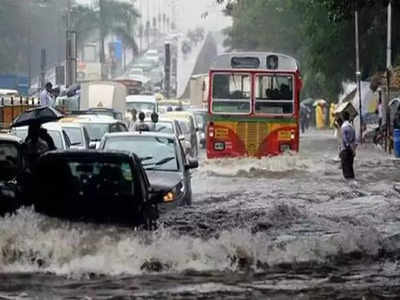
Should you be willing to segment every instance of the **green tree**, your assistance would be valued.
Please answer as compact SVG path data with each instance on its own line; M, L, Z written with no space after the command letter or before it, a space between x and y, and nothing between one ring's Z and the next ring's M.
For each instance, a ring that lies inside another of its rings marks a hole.
M256 50L271 50L288 53L298 58L301 63L305 86L304 96L334 98L340 93L344 81L355 79L355 60L354 11L357 6L359 13L360 51L360 62L363 80L370 77L374 72L385 69L386 27L386 6L388 1L361 0L353 1L315 0L215 0L225 6L225 12L233 18L233 27L224 31L227 36L226 44L233 49ZM392 0L393 10L393 41L392 50L395 61L399 61L400 45L400 18L396 18L400 11L400 0Z
M73 27L78 33L80 43L85 41L96 32L99 32L100 48L100 61L105 62L105 38L109 35L114 34L121 38L123 44L132 49L134 55L137 55L138 51L138 47L135 38L135 29L137 24L137 20L140 16L137 11L131 3L115 1L116 0L101 0L97 2L96 6L92 8L80 5L75 6L73 13Z

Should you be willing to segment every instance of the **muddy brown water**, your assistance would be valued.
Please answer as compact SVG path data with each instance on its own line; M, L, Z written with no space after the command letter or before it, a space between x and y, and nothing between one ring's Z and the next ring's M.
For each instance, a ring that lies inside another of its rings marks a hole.
M400 162L371 145L361 145L355 161L356 180L348 182L342 179L336 152L336 141L330 131L311 131L302 136L300 154L261 159L229 159L208 161L201 157L200 168L193 173L193 206L169 211L161 216L159 229L154 232L143 232L121 227L66 222L37 214L31 209L22 209L15 215L0 218L0 299L361 299L400 299L400 196L397 186L400 182L399 170Z

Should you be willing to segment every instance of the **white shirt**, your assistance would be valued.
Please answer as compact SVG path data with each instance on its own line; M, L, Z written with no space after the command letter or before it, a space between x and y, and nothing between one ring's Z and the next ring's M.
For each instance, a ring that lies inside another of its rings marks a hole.
M383 106L382 104L378 104L378 115L379 119L382 119L383 117Z
M41 93L40 94L40 105L43 106L53 106L53 99L50 94L46 89L43 89Z

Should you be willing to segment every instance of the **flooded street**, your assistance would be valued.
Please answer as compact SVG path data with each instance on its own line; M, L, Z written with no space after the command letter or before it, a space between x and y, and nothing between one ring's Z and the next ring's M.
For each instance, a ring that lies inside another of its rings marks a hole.
M229 159L208 161L201 159L200 168L194 171L192 180L194 197L192 207L177 209L166 213L161 217L159 229L155 232L142 232L124 228L65 222L43 216L23 208L17 215L0 218L0 299L366 299L398 299L400 292L400 195L394 187L399 181L399 162L369 144L360 146L355 163L356 181L343 180L337 156L336 140L330 131L311 131L302 136L300 154L262 159Z

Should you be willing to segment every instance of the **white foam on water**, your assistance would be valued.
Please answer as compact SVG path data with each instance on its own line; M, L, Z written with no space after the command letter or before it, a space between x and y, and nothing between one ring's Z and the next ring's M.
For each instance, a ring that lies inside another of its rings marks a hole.
M380 246L379 234L364 227L349 227L346 231L341 230L334 234L316 234L301 236L281 235L274 239L266 232L253 233L247 229L237 229L222 231L217 236L206 240L185 235L162 228L155 232L138 232L109 227L90 225L81 223L75 226L67 222L59 221L36 214L32 210L22 209L17 215L0 218L0 272L51 272L57 274L71 276L84 276L89 273L113 275L126 274L134 275L150 272L144 265L157 264L163 272L179 272L189 269L201 271L211 270L222 271L236 271L242 267L256 269L257 263L267 264L271 266L279 264L293 264L301 262L324 263L329 258L357 252L366 255L376 255Z
M257 175L264 173L277 172L283 172L295 170L313 172L323 171L326 169L325 160L321 160L317 161L303 156L299 154L285 154L283 155L258 158L247 157L239 158L229 158L213 159L201 161L201 167L198 171L204 174L208 174L224 176Z

